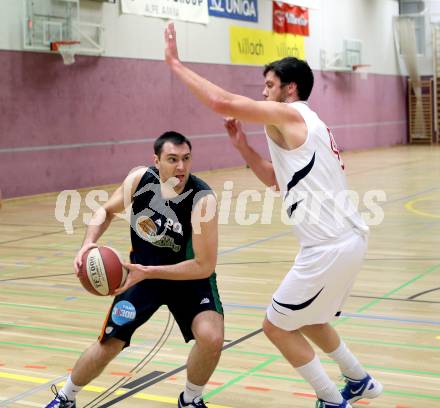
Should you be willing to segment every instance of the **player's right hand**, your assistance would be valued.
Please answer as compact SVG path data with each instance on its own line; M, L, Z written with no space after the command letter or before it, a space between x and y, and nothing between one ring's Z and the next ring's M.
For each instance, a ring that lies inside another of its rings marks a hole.
M79 275L80 269L82 266L82 258L84 254L84 253L93 248L97 247L99 246L95 243L90 243L83 245L79 251L78 252L74 260L74 270L77 276Z
M176 35L175 27L173 22L169 22L166 27L164 32L165 48L165 62L171 66L174 62L178 62L179 60L178 52L177 48Z
M226 117L228 118L224 118L224 125L230 138L232 145L238 149L247 145L247 139L245 134L242 129L241 122L236 119L231 117Z

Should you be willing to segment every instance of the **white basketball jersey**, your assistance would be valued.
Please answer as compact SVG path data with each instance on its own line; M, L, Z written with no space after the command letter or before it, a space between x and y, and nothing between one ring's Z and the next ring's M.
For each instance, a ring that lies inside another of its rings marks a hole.
M276 178L284 200L285 219L293 226L294 233L302 246L316 245L339 237L354 229L362 233L368 233L368 228L358 212L351 198L347 187L343 164L337 146L329 129L320 119L316 113L311 110L305 102L296 101L290 104L292 108L297 110L303 118L307 127L308 133L304 144L293 150L287 150L277 145L266 133L270 153L275 172Z

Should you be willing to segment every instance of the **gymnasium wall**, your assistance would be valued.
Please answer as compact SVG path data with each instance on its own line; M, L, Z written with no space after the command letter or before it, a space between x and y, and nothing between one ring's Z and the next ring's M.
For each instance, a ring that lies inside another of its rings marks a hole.
M81 1L82 20L101 22L105 25L105 55L101 57L77 56L75 65L64 66L59 56L46 53L23 51L21 32L22 1L0 0L0 150L0 187L3 197L10 197L119 182L132 167L150 163L153 139L168 129L178 130L190 137L194 144L194 171L242 165L241 159L229 144L220 118L199 104L170 73L162 60L163 49L162 36L164 22L159 19L119 14L119 4ZM305 54L316 75L316 84L310 102L332 129L339 144L344 149L372 148L406 142L405 78L399 74L391 28L392 16L398 13L397 1L391 0L323 0L314 2L318 7L310 11L311 36L305 39ZM260 67L229 64L229 25L236 25L271 30L271 1L259 0L259 24L211 17L208 25L177 22L181 58L194 70L232 91L260 99L263 80ZM319 50L324 47L330 55L341 50L343 38L357 38L364 42L363 62L371 65L368 75L320 71ZM245 126L256 149L267 155L265 138L260 125Z

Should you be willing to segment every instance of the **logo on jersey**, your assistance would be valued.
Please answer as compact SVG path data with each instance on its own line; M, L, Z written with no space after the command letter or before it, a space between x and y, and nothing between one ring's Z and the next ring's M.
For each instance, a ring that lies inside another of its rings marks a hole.
M295 172L287 186L287 191L285 196L285 200L289 196L292 189L304 178L309 174L314 165L315 161L315 157L316 153L314 153L309 163L302 169L296 172ZM287 212L288 216L291 217L293 213L302 200L299 200L288 207Z
M182 235L182 225L178 222L174 223L171 219L167 219L163 226L160 218L155 221L151 218L145 216L141 216L136 219L135 231L139 237L158 247L169 248L175 252L179 252L181 248L181 245L176 244L173 237L166 235L167 231L171 230ZM158 235L158 228L162 227L162 232Z

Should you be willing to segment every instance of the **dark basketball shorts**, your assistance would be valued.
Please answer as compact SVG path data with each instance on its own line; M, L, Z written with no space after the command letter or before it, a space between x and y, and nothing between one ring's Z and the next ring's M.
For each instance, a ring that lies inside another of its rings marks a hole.
M99 339L101 343L112 336L125 342L125 347L129 346L131 338L136 329L149 320L152 315L163 305L166 305L174 317L187 343L194 338L191 328L194 317L198 314L205 311L215 311L223 315L223 310L216 282L216 276L214 272L209 279L179 281L171 280L143 280L115 298L103 326Z

